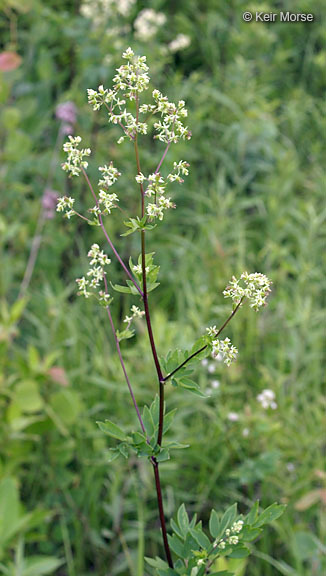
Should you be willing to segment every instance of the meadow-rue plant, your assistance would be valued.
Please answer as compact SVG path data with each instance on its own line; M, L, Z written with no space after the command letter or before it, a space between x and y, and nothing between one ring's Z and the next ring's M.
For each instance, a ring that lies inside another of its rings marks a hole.
M112 88L88 89L88 100L94 111L105 110L110 123L120 126L122 134L118 141L129 140L134 149L136 171L132 185L139 187L140 209L138 214L132 214L125 222L126 230L121 236L140 233L140 254L136 264L130 256L128 268L113 244L106 223L120 198L110 190L120 175L119 169L111 163L99 167L101 177L95 189L86 173L90 148L79 148L82 138L69 136L69 141L64 144L67 160L62 166L69 176L83 176L95 205L89 208L93 221L74 210L75 199L69 196L59 198L56 209L69 219L73 215L101 228L105 239L126 275L126 285L111 285L113 290L131 295L140 300L140 307L134 304L122 323L121 332L115 328L111 311L113 298L108 289L107 267L110 263L109 257L99 245L94 243L88 253L90 264L86 275L77 279L78 293L86 298L95 297L106 310L123 372L138 419L139 429L126 432L113 421L98 422L99 428L116 442L110 449L110 461L121 456L126 458L133 453L148 460L153 468L165 558L146 559L159 576L201 576L216 573L215 561L222 556L241 558L250 554L245 544L259 537L263 525L282 515L284 507L274 504L260 514L257 501L247 516L239 515L235 503L222 515L213 510L210 515L209 532L203 529L195 514L190 521L184 505L180 505L176 520L171 519L172 536L167 533L159 468L160 464L169 459L171 450L187 447L165 437L173 422L175 410L167 411L164 388L171 382L172 386L185 389L200 397L206 397L192 376L195 364L201 361L213 373L216 365L208 363L208 357L221 360L229 367L239 353L228 337L221 339L220 335L247 300L250 307L257 311L266 304L271 282L264 274L243 272L238 280L233 276L223 293L234 304L229 314L220 327L213 325L194 344L191 350L176 350L168 352L165 358L159 358L153 333L149 303L149 293L158 287L159 267L154 260L154 254L146 252L147 234L167 216L167 210L177 206L166 194L168 186L176 182L182 184L189 171L189 164L184 159L173 163L168 174L164 175L163 164L172 145L191 138L191 132L185 122L187 111L184 100L173 103L157 89L152 90L152 103L140 104L141 94L148 89L150 80L145 56L136 56L130 47L122 55L124 63L117 69ZM151 405L140 410L123 358L120 346L122 340L131 338L135 333L133 326L144 316L157 377L158 392ZM156 168L147 174L141 169L138 137L147 134L165 145ZM266 389L258 399L264 407L275 402ZM228 420L238 421L237 413L229 413ZM148 116L157 116L153 125L148 123ZM220 383L214 379L211 386L217 389Z

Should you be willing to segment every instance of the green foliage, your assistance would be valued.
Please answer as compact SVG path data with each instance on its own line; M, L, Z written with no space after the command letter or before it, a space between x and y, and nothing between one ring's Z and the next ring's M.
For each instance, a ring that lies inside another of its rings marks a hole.
M118 446L109 450L109 461L111 462L121 455L128 459L129 453L128 448L135 452L139 458L144 457L150 460L154 458L158 462L163 462L170 459L170 450L187 448L189 446L175 441L164 442L161 447L157 443L159 420L159 397L156 395L155 399L150 407L144 406L142 414L142 419L145 429L145 433L136 432L132 432L127 436L120 427L108 420L104 422L97 422L101 431L111 437L122 441ZM165 414L165 406L164 409L164 416L163 437L172 425L176 410L171 410Z
M157 576L169 576L173 575L190 576L204 576L204 574L227 574L231 576L236 574L232 571L214 571L219 557L237 559L244 558L250 555L250 549L243 544L252 541L261 534L263 526L280 517L287 506L274 503L259 514L259 505L257 501L245 518L237 513L237 504L232 504L221 517L213 508L210 515L209 526L210 538L203 530L201 520L199 523L195 514L190 522L184 503L179 508L177 514L177 521L171 520L171 526L173 533L169 538L169 544L171 549L177 557L173 571L160 558L152 559L146 558L148 564L155 568Z

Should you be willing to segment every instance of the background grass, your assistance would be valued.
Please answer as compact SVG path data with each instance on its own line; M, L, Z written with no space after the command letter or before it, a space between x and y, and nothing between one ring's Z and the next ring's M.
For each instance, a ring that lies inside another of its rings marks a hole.
M168 408L178 408L173 433L178 441L191 444L161 467L167 517L173 515L181 501L207 521L210 508L223 509L236 499L242 512L258 497L265 507L275 500L289 504L286 513L254 546L249 564L238 569L245 576L319 576L325 566L325 471L323 458L325 398L323 394L322 351L323 229L325 217L322 156L324 149L325 117L322 112L326 55L323 31L324 2L298 0L295 11L315 13L314 23L243 23L243 10L294 10L292 2L247 3L188 0L135 2L123 17L114 5L92 1L90 19L79 1L3 0L0 27L3 50L13 50L23 58L18 69L1 73L0 115L1 131L0 295L1 299L0 356L0 568L4 574L54 574L68 576L149 574L142 557L162 553L151 466L137 460L107 462L107 443L94 421L109 417L129 429L136 424L105 314L92 303L77 299L74 279L84 273L89 243L102 241L100 231L72 220L69 224L57 216L45 224L41 247L26 301L16 304L45 187L75 196L83 210L90 206L87 190L79 180L68 181L60 168L61 152L53 156L59 125L54 113L57 104L71 99L78 108L77 130L94 152L88 173L96 183L98 166L112 159L123 174L116 186L122 207L137 213L138 203L133 155L128 143L116 147L117 129L108 126L105 114L93 113L87 104L85 88L110 83L122 51L129 45L148 58L153 84L173 99L186 99L193 139L170 150L169 163L184 157L192 164L190 178L173 194L178 207L151 234L149 247L161 265L160 288L151 295L154 329L160 355L165 356L170 349L189 347L208 325L221 323L230 309L221 293L232 274L258 270L272 278L274 285L268 308L258 316L243 309L226 333L239 349L239 360L229 370L217 363L198 369L197 377L204 391L217 379L220 384L205 401L167 386ZM140 324L135 341L122 344L139 403L149 403L156 392L156 380L144 326ZM168 22L149 41L135 35L135 18L144 7L165 13ZM125 259L140 252L138 235L120 239L123 217L116 210L108 225ZM141 147L143 172L152 171L162 152L160 145L144 138ZM264 411L255 398L265 387L275 391L278 410ZM130 298L116 294L114 312L119 325L131 304ZM171 54L167 45L181 32L192 39L188 48ZM110 268L113 283L123 278L115 262ZM238 412L238 422L228 420L229 412Z

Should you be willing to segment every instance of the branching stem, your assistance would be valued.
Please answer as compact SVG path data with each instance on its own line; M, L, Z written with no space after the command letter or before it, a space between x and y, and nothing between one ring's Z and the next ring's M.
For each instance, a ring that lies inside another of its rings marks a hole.
M198 350L192 354L183 362L176 368L166 376L164 377L163 381L164 383L172 377L183 367L190 361L198 355L207 348L208 345L206 344ZM244 297L242 297L242 298L235 308L217 332L215 337L219 336L224 329L235 315L236 313L239 309L243 301Z

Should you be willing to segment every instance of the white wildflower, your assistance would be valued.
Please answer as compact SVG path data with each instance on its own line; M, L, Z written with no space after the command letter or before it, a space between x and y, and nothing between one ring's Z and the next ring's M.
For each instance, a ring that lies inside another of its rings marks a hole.
M239 416L238 413L234 412L232 412L232 411L228 413L227 418L229 421L234 422L238 421L239 420Z
M73 207L75 201L76 200L70 197L64 196L59 198L58 197L56 211L59 212L65 212L65 216L70 220L71 216L75 214Z
M188 35L182 34L178 34L176 38L169 43L168 46L169 50L173 53L177 52L186 48L190 45L191 41L190 37Z
M233 523L231 527L231 532L234 534L239 534L241 531L243 527L244 522L241 520L238 521Z
M248 298L250 305L250 307L257 311L264 305L266 304L266 299L271 291L271 285L272 283L264 274L256 273L249 274L245 271L238 280L233 276L229 284L223 292L225 298L231 298L237 306L243 298Z
M275 400L275 394L272 390L268 389L264 389L261 393L257 395L257 399L258 401L265 410L269 408L273 409L274 411L277 407L277 404Z
M91 153L90 148L80 149L79 151L78 147L81 141L81 137L78 136L74 137L69 135L69 142L65 142L63 146L63 150L68 153L67 161L62 164L62 169L67 172L74 176L78 176L82 169L86 169L88 165L87 161L83 160L84 157L88 157Z
M237 348L231 344L230 338L226 338L223 340L212 340L212 355L215 359L221 353L223 358L224 363L229 367L232 361L236 359L238 352Z
M138 15L134 23L135 31L136 36L143 40L148 40L152 38L157 32L160 27L165 24L166 20L166 16L161 12L157 12L150 8L144 8Z

